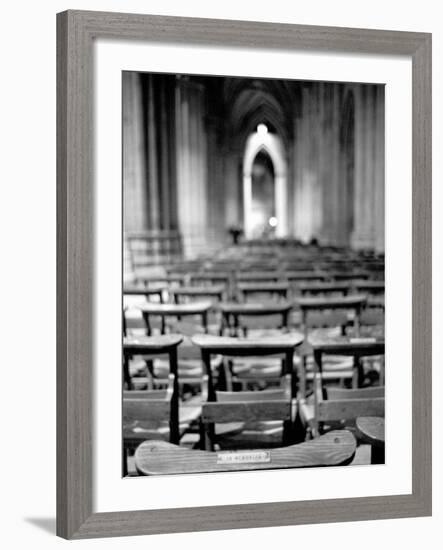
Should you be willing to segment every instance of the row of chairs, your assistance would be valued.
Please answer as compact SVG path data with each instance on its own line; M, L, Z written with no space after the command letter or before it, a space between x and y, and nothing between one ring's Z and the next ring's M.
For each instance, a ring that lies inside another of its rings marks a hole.
M132 301L124 306L124 331L128 328L127 318L143 320L143 326L150 335L156 328L163 334L169 331L197 332L201 330L222 335L226 333L232 335L247 334L248 330L256 328L275 329L286 331L293 329L303 330L306 334L311 327L340 327L343 334L352 329L358 336L362 326L370 327L384 325L384 301L374 302L365 294L354 294L347 296L325 296L303 297L293 300L267 300L251 302L223 302L204 299L200 295L188 296L190 301L169 303L145 301ZM143 296L144 292L140 290L138 295ZM189 325L184 324L185 319Z
M125 454L124 469L128 464L140 474L176 473L347 464L361 451L360 421L384 420L384 342L383 335L384 313L384 258L377 255L283 243L243 243L207 258L166 266L155 273L138 273L133 290L146 296L125 312L124 374L126 388L123 405ZM362 318L374 306L380 315L367 331L362 331ZM281 300L249 302L254 293L258 297L277 295ZM362 293L362 301L352 305L357 290ZM131 316L138 311L138 329ZM285 340L286 348L279 350L276 344ZM278 307L281 317L272 325ZM202 309L202 297L210 297ZM156 315L162 321L155 327ZM140 371L136 363L145 365Z
M324 433L331 422L340 422L336 427L343 427L343 423L363 414L383 414L384 387L353 390L332 390L324 388L320 398L318 389L308 399L298 391L294 393L290 374L280 376L281 387L259 391L210 391L207 375L203 376L203 387L201 407L197 407L191 403L182 407L177 427L173 429L173 421L169 415L174 407L167 408L174 396L174 374L169 374L167 389L141 392L125 392L124 401L125 435L125 447L127 451L146 439L167 439L177 445L181 436L198 420L199 424L200 446L208 450L216 448L250 448L259 442L261 448L278 445L289 445L304 438L304 428L311 435L317 437ZM226 338L216 339L209 343L216 352L226 348ZM250 347L249 352L253 355L263 353L263 344L258 348ZM135 422L137 418L149 419L148 426ZM317 385L322 380L321 373L317 368ZM238 345L232 353L239 353ZM378 394L374 402L374 392ZM212 380L210 387L214 388Z

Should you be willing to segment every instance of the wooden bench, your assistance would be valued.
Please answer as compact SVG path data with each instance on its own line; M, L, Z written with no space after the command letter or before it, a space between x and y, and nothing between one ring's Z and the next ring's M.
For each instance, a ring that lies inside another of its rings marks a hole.
M208 451L191 450L162 441L146 441L137 448L135 455L135 461L138 472L142 475L153 475L199 473L207 473L254 470L336 466L348 464L354 456L356 448L356 440L351 432L344 430L331 432L312 441L281 448L266 450L212 452Z

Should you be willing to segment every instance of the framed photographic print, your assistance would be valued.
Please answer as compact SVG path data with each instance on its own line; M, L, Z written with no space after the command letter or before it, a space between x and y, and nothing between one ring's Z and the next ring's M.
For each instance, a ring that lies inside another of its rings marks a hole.
M160 533L418 516L431 514L431 40L429 34L108 13L68 11L58 15L58 139L58 379L57 532L65 538Z

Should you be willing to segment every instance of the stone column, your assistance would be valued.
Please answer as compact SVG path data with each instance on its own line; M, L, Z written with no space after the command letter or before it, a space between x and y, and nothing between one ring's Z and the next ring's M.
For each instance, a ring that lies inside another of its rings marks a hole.
M170 153L168 145L168 125L167 96L166 82L163 79L161 83L160 104L160 149L159 153L160 171L161 176L160 180L161 204L161 225L163 230L169 231L171 223L171 210L170 187L171 174L169 168L169 157Z
M355 175L354 198L354 231L352 237L352 246L356 248L360 248L364 247L367 237L365 233L365 222L364 218L366 175L366 162L368 161L365 148L367 127L366 107L367 87L361 85L356 87L355 92Z
M243 218L243 212L241 212L238 198L239 196L239 186L242 193L243 191L243 181L239 181L239 153L236 151L228 150L225 155L224 162L224 170L225 178L224 182L225 194L225 223L227 228L233 225L241 225Z
M320 85L322 110L319 160L320 164L320 179L322 190L322 205L323 219L321 237L321 243L334 245L339 244L339 235L341 208L339 201L339 177L340 163L339 132L339 92L337 84L326 83Z
M378 86L376 92L376 137L375 152L376 152L375 161L375 247L378 252L384 252L385 248L385 90L384 86Z
M384 234L384 221L380 219L384 214L384 112L383 99L379 86L371 85L360 85L356 91L355 144L355 203L354 232L352 240L353 246L357 248L375 248L378 240L382 238L377 236L381 230Z
M225 215L225 201L223 179L224 179L223 162L223 152L219 143L218 128L220 124L220 120L215 117L207 117L206 122L207 144L207 167L208 173L207 180L208 184L207 191L207 200L208 232L211 244L218 247L222 246L226 240Z
M315 84L303 88L301 94L300 117L296 120L294 150L294 159L295 187L293 208L294 222L294 233L295 237L305 242L309 241L312 237L315 224L315 212L312 202L316 194L317 188L314 165L315 161L316 140L318 136L314 135L317 120L318 96L315 92Z
M188 258L195 257L206 249L207 242L206 236L207 226L207 201L206 197L207 177L206 148L206 137L204 129L204 90L200 85L184 78L180 78L177 83L176 94L176 112L177 188L178 218L183 241L184 255Z
M145 150L143 122L143 110L140 75L135 72L123 71L122 95L123 111L123 182L124 204L124 232L144 231L147 227L146 206L147 199L146 178Z
M157 130L155 117L156 113L154 94L153 74L148 76L147 119L147 143L148 149L147 153L148 163L148 179L149 197L148 201L149 221L149 229L154 232L158 232L160 225L159 196L158 165L157 164Z

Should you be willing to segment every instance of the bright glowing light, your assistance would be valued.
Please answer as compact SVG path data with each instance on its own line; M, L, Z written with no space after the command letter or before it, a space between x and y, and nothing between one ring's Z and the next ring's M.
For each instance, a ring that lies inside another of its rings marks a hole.
M268 222L271 227L276 227L278 222L277 223L277 218L275 217L270 217Z
M257 126L257 133L261 135L264 135L268 133L268 129L266 125L262 123Z

